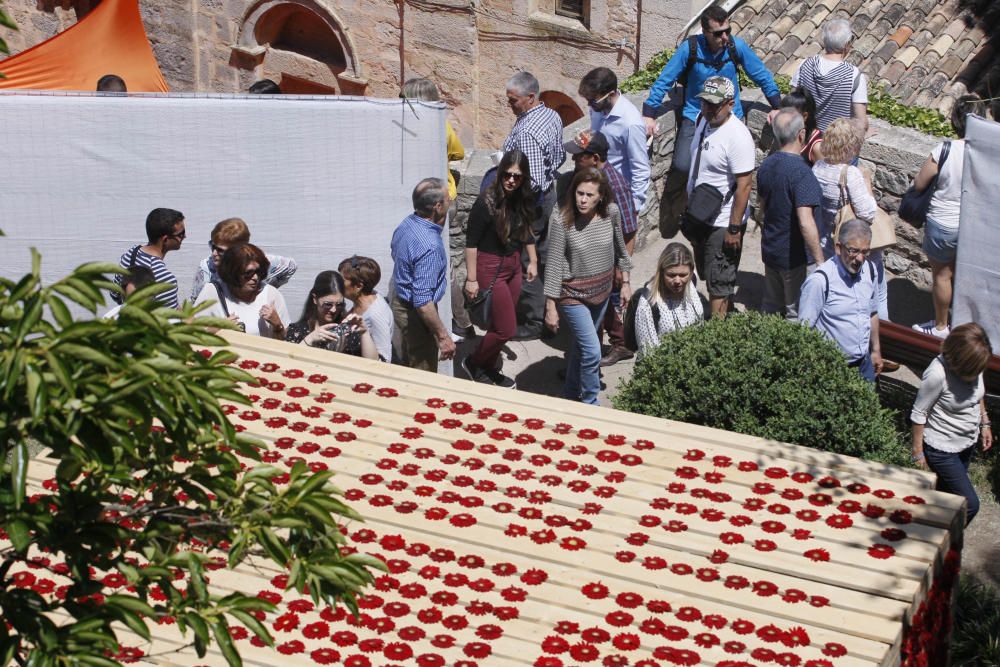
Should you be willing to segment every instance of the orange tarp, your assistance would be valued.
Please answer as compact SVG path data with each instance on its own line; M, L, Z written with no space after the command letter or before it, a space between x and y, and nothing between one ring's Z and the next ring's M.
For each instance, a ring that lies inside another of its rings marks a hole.
M96 8L73 26L42 43L0 62L0 71L7 77L0 80L0 89L37 89L94 91L99 78L112 72L125 80L129 92L167 92L168 88L159 68L146 35L139 11L138 0L103 0Z

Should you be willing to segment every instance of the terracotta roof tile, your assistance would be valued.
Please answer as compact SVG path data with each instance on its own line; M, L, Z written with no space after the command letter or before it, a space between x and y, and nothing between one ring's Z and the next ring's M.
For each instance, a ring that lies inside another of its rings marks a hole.
M979 89L991 71L1000 71L1000 48L992 49L981 28L967 28L956 0L747 0L738 6L732 17L733 26L772 70L784 74L792 74L802 60L821 52L819 34L822 24L832 18L846 18L851 22L854 39L848 61L862 68L875 85L884 84L889 92L907 103L917 103L950 112L954 98L969 89Z
M803 20L796 25L790 33L789 37L796 37L799 41L799 46L810 41L817 41L814 38L818 36L818 30L816 24L809 20Z

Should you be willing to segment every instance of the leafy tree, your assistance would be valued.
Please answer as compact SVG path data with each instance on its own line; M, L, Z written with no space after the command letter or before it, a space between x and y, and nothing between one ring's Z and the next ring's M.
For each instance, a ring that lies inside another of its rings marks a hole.
M890 412L882 408L873 386L847 365L837 346L814 330L775 316L749 313L707 323L668 335L656 350L637 364L631 378L624 382L612 403L620 409L814 447L828 451L902 465L908 460L895 430Z
M237 432L224 413L220 400L247 404L237 385L256 380L231 364L236 355L221 347L211 354L203 348L223 346L226 342L206 328L229 326L209 317L188 322L198 311L189 305L179 312L161 307L151 298L166 286L150 285L129 297L117 320L74 320L68 301L94 313L103 302L101 290L117 289L105 274L122 272L112 264L86 264L52 285L41 284L39 255L34 250L32 271L17 281L0 278L0 524L0 608L9 627L0 622L0 665L114 665L121 649L114 632L124 626L148 640L147 621L171 617L202 656L214 641L230 665L242 664L228 628L236 620L270 645L273 640L257 617L273 606L243 593L215 594L205 570L235 566L247 559L265 558L288 571L288 586L330 605L341 601L356 613L355 594L373 579L368 568L385 566L369 555L340 553L339 519L360 517L338 499L328 471L311 474L302 463L294 465L287 485L277 486L272 479L285 471L262 464L245 471L240 459L258 460L258 443ZM58 464L55 480L34 496L26 489L33 443L48 448ZM45 595L17 583L16 574L28 564L72 580L62 595ZM128 584L120 594L102 595L102 579L111 573Z

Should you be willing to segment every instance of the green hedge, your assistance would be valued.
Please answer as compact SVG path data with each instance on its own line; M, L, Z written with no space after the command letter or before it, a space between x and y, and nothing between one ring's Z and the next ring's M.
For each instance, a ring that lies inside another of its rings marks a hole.
M816 331L775 316L748 313L710 322L669 335L654 352L636 364L632 377L622 383L612 402L617 409L693 423L898 465L907 465L908 457L889 410L881 408L874 386L862 379L855 369L848 368L838 348Z
M873 117L884 120L895 126L912 128L935 136L948 137L955 136L950 120L934 109L905 105L886 90L883 85L877 85L870 80L868 113ZM638 72L621 82L621 90L628 92L637 92L649 89L654 83L662 69L673 54L675 50L669 49L658 53ZM787 93L790 88L790 81L787 76L775 75L775 81L782 94ZM744 88L758 88L757 84L749 79L741 67L740 72L740 85Z

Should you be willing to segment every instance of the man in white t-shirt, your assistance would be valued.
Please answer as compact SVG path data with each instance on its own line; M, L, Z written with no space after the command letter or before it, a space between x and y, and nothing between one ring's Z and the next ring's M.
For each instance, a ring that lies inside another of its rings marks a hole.
M748 204L755 164L755 144L750 132L740 119L733 115L735 87L731 80L722 76L712 76L705 81L702 91L697 96L701 102L701 112L691 147L691 164L687 189L689 200L695 188L706 184L715 188L723 197L721 209L710 229L704 229L688 238L693 246L698 274L707 284L712 317L725 317L736 286L736 281L748 211Z
M867 110L868 98L867 94L868 80L858 67L846 62L853 38L851 24L845 19L834 19L824 23L821 38L825 53L806 58L799 66L791 80L791 87L802 87L810 93L815 100L817 128L824 132L831 123L838 118L851 118L864 130L868 129Z

